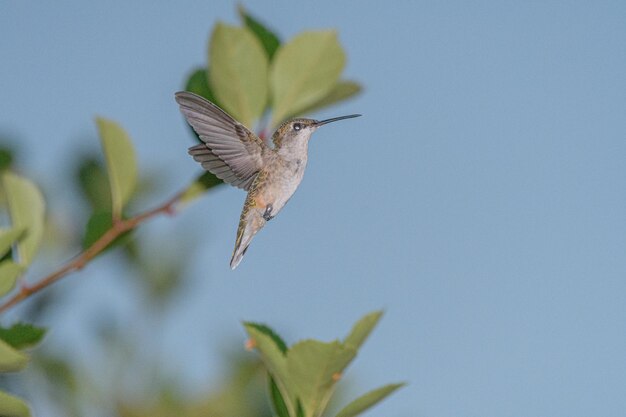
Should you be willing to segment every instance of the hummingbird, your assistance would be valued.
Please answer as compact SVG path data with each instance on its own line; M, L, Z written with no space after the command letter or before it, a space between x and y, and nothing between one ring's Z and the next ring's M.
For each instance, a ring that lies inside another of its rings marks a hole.
M191 92L184 91L175 93L175 98L183 115L200 138L203 143L189 148L188 152L204 169L209 171L228 184L247 191L247 195L241 214L233 254L229 265L233 270L239 265L253 238L265 225L279 213L294 193L302 181L307 162L308 144L310 137L319 127L332 122L361 116L358 113L319 121L305 118L297 118L286 121L279 126L272 136L272 148L250 130L213 103Z

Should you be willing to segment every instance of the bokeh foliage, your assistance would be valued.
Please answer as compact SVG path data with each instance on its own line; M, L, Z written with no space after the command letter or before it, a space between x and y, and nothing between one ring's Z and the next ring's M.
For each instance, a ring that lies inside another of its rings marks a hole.
M346 368L378 321L381 313L376 311L360 320L345 339L328 343L314 340L305 340L290 347L268 326L250 322L243 324L260 356L228 355L229 371L222 377L220 386L191 396L153 361L145 365L146 385L135 398L127 398L101 381L102 376L79 368L68 354L47 351L45 346L34 356L31 367L51 403L67 416L83 415L98 404L107 403L107 413L124 417L160 416L265 417L321 417ZM341 77L346 61L346 55L334 30L306 31L285 42L274 32L240 6L238 10L242 25L216 24L208 41L207 66L193 70L184 84L186 89L213 101L264 138L272 128L287 118L311 113L355 96L362 90L359 84ZM134 234L132 227L100 247L104 237L125 223L143 215L136 205L137 196L155 191L142 176L130 136L118 122L99 117L95 123L100 140L101 154L76 155L77 166L70 167L73 184L83 201L82 210L71 216L85 225L69 240L72 247L99 255L114 248L119 256L113 259L125 265L128 275L136 278L150 303L145 304L144 319L158 328L158 317L167 311L167 302L183 284L189 252L184 246L157 257L151 255L148 242ZM0 200L7 219L0 227L0 304L27 288L21 281L42 246L63 245L49 231L54 229L55 213L47 213L43 194L35 183L15 167L13 150L0 146ZM31 358L26 351L42 341L46 330L26 322L0 325L0 373L22 371ZM110 352L126 352L110 362L121 361L120 368L144 355L147 348L134 342L114 324L102 327L94 326L93 335ZM179 208L222 182L210 173L204 173L174 197L172 207ZM370 392L346 405L337 417L355 417L402 385L391 384ZM24 316L35 322L55 305L63 304L64 293L46 287L42 296L29 301ZM0 390L0 415L21 417L31 415L26 401ZM0 383L13 387L17 386L14 378L0 377ZM148 175L158 184L158 174ZM113 378L123 379L123 375L113 373Z

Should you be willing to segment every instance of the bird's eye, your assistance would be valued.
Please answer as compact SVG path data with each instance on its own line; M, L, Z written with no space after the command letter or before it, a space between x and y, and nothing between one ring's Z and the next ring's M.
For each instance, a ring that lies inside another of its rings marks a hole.
M296 123L293 125L293 129L297 131L301 130L302 126L300 123Z

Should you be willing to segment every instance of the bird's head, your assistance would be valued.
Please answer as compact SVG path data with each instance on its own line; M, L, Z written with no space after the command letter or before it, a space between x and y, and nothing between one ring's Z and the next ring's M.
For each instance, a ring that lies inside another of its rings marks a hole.
M313 119L301 118L292 119L282 123L272 136L272 140L276 148L279 148L284 145L290 143L298 143L307 142L315 130L321 126L332 122L362 116L359 114L355 114L351 115L343 116L318 121Z

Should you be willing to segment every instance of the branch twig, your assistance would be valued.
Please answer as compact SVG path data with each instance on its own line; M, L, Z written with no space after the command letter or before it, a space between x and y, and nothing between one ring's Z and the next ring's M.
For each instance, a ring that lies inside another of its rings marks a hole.
M67 275L83 268L94 258L110 245L117 237L126 232L132 230L145 221L160 214L169 214L174 212L174 206L180 200L185 191L181 191L159 206L128 219L114 220L112 227L108 230L97 240L92 245L70 261L67 262L61 267L30 286L23 285L17 293L0 305L0 313L4 312L27 298L52 284Z

